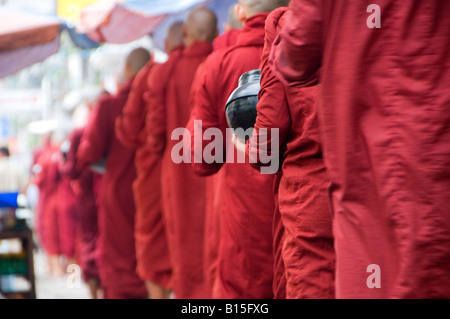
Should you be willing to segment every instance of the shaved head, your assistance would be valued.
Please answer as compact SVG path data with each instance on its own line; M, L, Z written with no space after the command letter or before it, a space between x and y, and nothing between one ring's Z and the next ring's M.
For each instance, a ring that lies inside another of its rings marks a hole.
M168 30L167 35L165 42L165 49L167 53L182 45L184 41L183 28L184 23L182 22L177 22L172 24Z
M127 55L125 69L126 76L127 78L131 78L137 74L147 63L150 59L151 58L150 53L149 51L144 48L138 48L133 50Z
M239 0L239 5L243 7L246 13L247 18L248 18L256 14L263 13L271 12L272 11L279 7L288 6L289 2L289 0Z
M188 16L185 23L184 28L185 35L186 39L186 45L188 46L194 42L199 41L212 43L214 39L218 34L217 22L217 17L213 11L209 9L204 7L200 7L191 11Z

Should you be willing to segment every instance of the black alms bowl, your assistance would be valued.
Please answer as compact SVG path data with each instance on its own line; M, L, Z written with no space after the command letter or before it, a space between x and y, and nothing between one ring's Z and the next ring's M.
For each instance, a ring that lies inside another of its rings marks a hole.
M258 102L258 95L260 88L260 69L254 70L244 73L240 78L238 88L233 91L228 100L225 107L225 110L227 122L230 128L236 129L240 128L246 130L253 127L256 121L257 112L256 110L256 106Z

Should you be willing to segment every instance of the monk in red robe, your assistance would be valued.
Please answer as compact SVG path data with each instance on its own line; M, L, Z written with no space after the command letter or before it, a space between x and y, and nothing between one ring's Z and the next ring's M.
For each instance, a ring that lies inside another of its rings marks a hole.
M61 164L63 160L63 156L60 150L57 152L58 162L55 163L57 171L57 211L58 238L60 249L60 253L63 257L63 270L65 271L68 265L73 264L77 264L78 254L78 245L76 221L76 196L70 179L61 173Z
M235 44L237 40L243 25L241 21L237 18L235 9L236 3L230 6L228 13L228 21L225 23L223 25L224 32L214 39L213 46L214 50L217 50L231 46Z
M237 15L241 21L245 22L235 46L216 51L208 57L202 69L202 73L194 91L195 104L188 125L192 141L192 167L198 175L207 176L219 173L219 184L215 185L222 208L220 215L220 242L217 265L217 276L213 294L214 298L236 299L241 298L273 298L273 273L274 261L272 247L273 240L272 229L275 206L273 191L274 176L261 174L245 163L237 163L236 159L238 150L234 149L232 140L227 138L226 130L228 126L225 117L225 105L228 98L237 86L240 76L247 71L259 68L264 41L264 24L269 12L279 6L280 2L257 0L259 1L239 1L237 7ZM195 150L206 146L211 141L203 141L202 145L196 145L195 132L202 134L198 139L202 140L203 133L212 128L219 129L223 137L223 158L212 162L195 158ZM234 150L234 158L229 159L227 152L230 148ZM201 120L201 127L197 126ZM223 164L227 157L227 162Z
M209 298L205 282L203 267L204 229L206 198L205 192L207 179L196 176L188 163L176 161L172 158L172 149L178 142L172 139L172 133L175 129L184 127L188 121L191 108L189 101L191 87L197 68L212 51L212 43L217 34L217 19L213 11L206 8L198 8L190 12L184 25L185 49L174 52L170 55L169 60L151 73L149 81L149 112L147 126L149 134L149 142L154 152L163 153L162 173L162 198L164 217L166 222L173 269L173 287L175 298Z
M34 150L33 155L33 163L30 172L31 177L31 181L38 189L38 197L35 209L35 232L40 246L43 247L44 235L42 229L42 224L41 222L43 214L46 194L46 184L45 184L41 174L43 169L42 164L45 162L44 157L48 152L51 148L51 143L50 134L46 134L42 139L43 140L42 145Z
M272 148L268 130L276 127L279 131L276 143L280 146L279 155L283 157L278 195L279 208L285 233L282 255L286 271L286 298L292 299L317 298L334 298L335 257L332 230L332 215L328 197L329 180L322 157L322 152L316 108L319 87L301 88L294 86L284 86L276 77L272 71L268 61L273 42L285 20L287 8L280 8L271 13L266 22L266 33L262 64L261 86L257 108L258 114L253 135L248 144L249 161L255 163L259 161L250 161L250 158L260 158L260 152Z
M136 223L135 230L137 261L137 271L139 275L146 283L149 297L153 299L166 299L170 297L172 269L167 239L166 229L162 214L161 195L161 156L156 153L152 153L146 142L145 120L147 115L148 99L148 82L150 74L157 65L152 60L139 72L134 81L130 95L121 115L116 121L116 135L125 146L136 149L136 162L137 178L133 184L133 190L136 206ZM168 54L183 45L183 22L177 22L170 27L165 43L165 49Z
M35 177L35 182L39 189L39 200L38 205L39 209L38 220L40 244L48 258L49 269L51 274L56 277L62 276L63 271L60 261L60 254L61 254L59 242L57 218L58 212L58 155L59 149L51 143L41 154L36 162L39 169Z
M127 57L125 65L125 74L126 82L115 95L101 97L96 106L92 111L86 128L83 134L77 154L82 168L106 160L105 171L102 180L100 192L101 198L99 208L99 263L100 277L104 290L105 298L111 299L130 298L147 298L147 291L145 285L136 272L136 255L134 235L135 221L135 206L132 188L132 184L136 177L135 164L135 151L124 147L117 138L114 129L116 118L121 114L129 95L133 78L150 59L150 53L141 47L132 51Z
M278 75L289 85L311 86L317 83L317 73L322 87L318 111L326 165L331 179L330 191L334 214L334 231L336 251L336 297L343 298L450 298L450 198L448 194L450 187L450 114L448 110L450 95L448 88L450 81L449 56L450 2L437 0L421 1L380 0L373 4L362 1L328 0L293 0L286 22L276 41L271 60Z
M35 182L44 196L40 197L42 212L38 216L40 227L40 237L42 246L48 257L50 271L54 276L58 277L62 275L65 269L66 264L75 263L76 243L76 224L74 211L75 203L75 197L69 180L62 175L60 171L60 166L63 155L59 147L60 143L59 138L62 137L61 132L57 132L52 139L52 145L44 153L40 155L37 163L40 167L40 172L36 175Z
M214 180L220 176L214 175L207 179L207 197L205 220L204 262L205 280L211 296L215 285L218 249L220 237L220 216L221 204L219 201L220 195L214 186L220 182ZM235 10L235 4L230 6L228 14L228 21L223 26L225 32L214 39L213 46L214 50L218 50L235 45L241 29L243 25L241 21L238 20ZM196 78L199 78L203 65L201 65L197 73Z
M79 262L84 280L90 289L91 297L96 300L99 296L99 291L101 286L100 281L97 258L98 244L98 202L97 185L101 180L101 175L87 168L79 170L77 154L84 128L78 128L73 131L69 137L70 147L61 168L61 172L66 176L71 179L74 186L77 201L76 204L76 210L77 232L80 244L79 258Z

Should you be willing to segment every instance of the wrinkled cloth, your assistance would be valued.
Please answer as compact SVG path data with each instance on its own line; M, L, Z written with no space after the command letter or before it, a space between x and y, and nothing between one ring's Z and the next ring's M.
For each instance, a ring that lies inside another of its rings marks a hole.
M206 199L206 178L196 176L188 163L175 163L171 155L173 147L181 141L172 140L172 132L178 128L184 128L188 120L191 109L189 98L192 84L198 67L212 51L212 44L203 42L196 42L189 47L176 50L171 53L167 62L159 66L151 73L149 81L149 90L148 113L146 126L149 137L148 142L153 153L162 154L161 180L162 186L162 202L173 269L173 289L175 297L179 299L192 298L209 298L203 269L204 259L203 255Z
M161 199L161 156L150 152L146 143L146 133L145 124L147 113L148 89L148 78L156 63L151 61L137 74L132 86L130 94L122 113L116 120L115 130L118 138L123 145L136 151L135 163L137 176L133 183L133 191L136 207L135 233L137 266L137 273L144 280L156 283L166 288L170 288L172 269L165 226L162 214Z
M279 208L285 232L282 252L286 275L286 298L292 299L317 298L334 298L334 289L335 259L332 229L332 214L328 196L329 179L322 156L322 152L317 114L318 87L304 88L296 86L286 86L277 79L268 62L272 44L280 28L286 23L285 19L287 8L280 8L271 13L266 21L266 37L261 68L261 86L257 108L258 114L253 135L248 144L249 157L255 157L259 152L272 149L273 136L269 134L269 138L263 138L267 129L278 128L279 134L277 144L281 145L280 152L283 157L278 194Z
M195 131L203 133L210 128L220 129L223 136L223 155L231 157L225 150L234 148L232 140L226 138L227 124L225 114L225 104L229 96L238 85L239 77L244 73L259 67L264 39L264 24L267 14L259 14L248 19L240 34L235 46L213 52L205 62L193 93L195 101L188 126L191 136L192 168L198 175L205 176L216 174L223 174L214 186L220 198L216 199L222 206L220 213L220 243L217 260L216 279L212 298L237 299L273 298L272 284L274 263L272 249L273 238L272 234L273 216L275 208L273 189L274 176L261 174L246 163L228 162L224 164L216 162L208 163L203 159L195 159ZM205 148L211 141L203 140L201 145L196 146ZM202 120L202 128L194 126L194 121ZM237 157L237 149L233 155Z
M336 253L336 298L450 298L450 220L448 191L450 187L450 115L448 111L450 74L448 49L450 45L450 3L446 1L414 1L382 0L377 2L381 12L381 28L370 28L375 21L373 8L363 1L324 0L292 0L291 5L292 11L275 44L271 60L278 75L291 85L310 85L319 73L322 88L318 110L326 166L331 180L330 192L334 214L334 230Z
M91 113L86 127L83 133L77 154L81 169L106 158L106 171L102 177L98 215L99 237L99 252L98 263L100 274L100 279L106 291L114 291L116 295L120 296L122 291L124 296L147 296L147 291L144 283L136 273L136 255L134 235L135 219L135 206L132 188L132 184L136 177L135 164L135 151L123 146L116 137L114 130L115 120L121 113L130 92L132 81L127 81L115 95L105 95L100 98Z

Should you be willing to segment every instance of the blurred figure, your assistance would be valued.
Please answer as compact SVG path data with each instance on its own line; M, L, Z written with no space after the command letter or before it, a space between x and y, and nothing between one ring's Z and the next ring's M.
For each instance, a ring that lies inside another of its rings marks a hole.
M30 171L30 185L34 185L37 190L38 195L37 197L37 201L34 212L34 230L39 247L42 248L43 234L41 221L43 217L44 206L46 194L46 187L42 183L41 177L40 173L42 172L42 161L41 157L46 156L47 152L51 149L51 132L41 137L41 145L33 150L33 156L32 165Z
M213 289L213 298L228 299L255 298L273 298L273 272L274 262L272 249L273 239L272 233L273 215L275 209L273 191L274 176L261 174L245 163L237 163L237 149L231 163L208 163L204 160L191 164L197 175L208 176L218 173L215 188L219 198L214 199L220 203L220 243L217 263L216 278ZM199 79L192 93L195 103L188 126L192 142L192 159L195 155L195 132L203 133L209 128L219 128L224 138L223 151L223 161L228 158L227 149L234 148L232 141L226 139L227 122L224 111L227 99L237 86L240 76L245 72L259 68L264 41L264 24L269 12L282 5L283 1L261 0L241 0L236 7L236 13L240 21L245 23L235 46L216 51L208 57L199 73ZM194 127L194 121L202 120L202 127ZM203 141L203 148L211 141Z
M92 299L99 299L102 295L98 263L98 221L99 189L102 175L88 168L80 169L79 160L77 156L78 150L85 127L80 127L73 130L69 138L70 145L61 168L62 173L73 181L76 198L76 211L77 231L80 244L79 259L79 263L82 270L83 279L89 288ZM85 97L87 110L90 112L98 99L102 93L98 90L93 90Z
M219 180L220 176L216 174L207 179L206 194L205 230L204 251L204 269L206 286L211 296L215 285L216 274L218 253L218 248L220 240L220 216L219 212L221 208L220 195L215 185L221 184ZM243 25L243 24L237 17L235 9L237 2L229 7L228 16L228 21L223 26L225 32L214 39L213 46L214 50L218 50L235 45ZM197 73L200 74L203 66L201 65ZM199 77L196 74L196 79Z
M332 228L332 215L328 197L329 178L322 157L322 151L316 110L319 87L303 88L296 86L284 86L276 77L272 71L268 61L273 41L285 22L287 8L280 8L271 13L266 21L266 36L261 67L262 71L261 86L257 108L258 114L253 135L248 144L249 157L262 159L261 152L272 149L270 135L265 133L272 128L279 128L276 144L280 146L279 154L284 157L281 172L278 195L279 211L286 236L280 242L284 246L280 246L286 273L286 299L301 299L334 298L335 255Z
M161 167L162 159L159 154L153 153L146 142L145 120L148 114L149 86L149 77L154 70L161 66L149 61L147 65L139 72L134 81L129 97L121 115L116 119L116 134L123 145L136 150L136 157L135 162L137 173L137 177L133 184L133 192L136 205L136 223L135 230L137 261L137 274L146 282L149 298L154 299L168 299L170 295L172 268L167 239L166 228L163 218L161 199ZM169 29L165 44L166 53L170 56L183 45L183 22L176 22Z
M272 62L277 73L290 85L308 86L316 84L318 71L322 87L319 115L326 164L331 180L330 192L334 211L334 231L337 262L336 277L336 297L341 298L450 298L450 198L448 194L450 187L450 133L449 92L450 74L448 49L450 45L450 2L437 0L417 1L383 0L371 5L363 1L325 0L292 0L291 11L274 47Z
M60 164L63 155L60 148L63 138L63 132L54 132L51 137L51 147L46 150L39 158L37 164L40 168L35 178L35 182L44 196L38 198L42 207L42 211L38 216L38 222L40 226L40 243L49 260L49 269L51 274L56 277L60 277L64 274L65 263L75 263L75 247L76 239L74 215L73 209L75 202L74 194L69 181L62 176L60 170Z
M241 30L243 26L243 24L238 18L236 14L236 8L237 2L229 7L228 16L228 21L223 25L224 33L220 35L214 40L213 45L215 51L222 48L231 46L235 44L237 40Z
M23 171L10 160L10 152L8 146L0 146L0 193L8 194L9 193L15 197L17 192L17 194L24 193L27 185L27 180L25 175ZM15 207L0 207L0 230L8 223L7 219L14 220L15 214Z
M58 149L57 153L58 186L57 184L58 212L58 221L60 249L61 254L64 258L63 259L62 267L64 271L66 270L68 265L74 264L78 264L78 243L76 215L76 211L77 199L74 191L72 182L62 171L62 167L63 163L66 159L68 148L67 149L68 143L65 140Z
M0 192L4 193L9 192L24 192L27 184L27 178L24 172L16 165L10 160L10 152L8 146L1 146L0 149Z
M81 139L77 154L80 170L85 168L106 161L100 189L99 213L99 265L100 279L104 289L104 297L108 299L146 298L147 294L145 285L136 272L136 256L134 235L135 219L135 206L132 188L132 184L136 177L135 165L135 151L125 148L118 140L114 131L116 118L120 115L129 95L132 82L137 73L143 68L150 58L149 52L141 47L131 51L127 57L125 63L124 74L127 80L115 95L103 95L98 101L90 116L89 120Z
M203 269L203 258L206 180L194 175L189 165L185 163L176 164L171 157L171 151L176 142L171 139L172 132L177 128L184 127L189 118L190 110L189 98L191 86L198 67L212 51L212 43L218 32L217 27L217 19L213 11L206 8L198 8L190 12L184 25L185 49L170 54L169 60L151 73L149 81L149 93L148 120L146 125L149 135L148 142L152 151L163 156L162 169L162 200L164 217L166 224L173 269L173 289L175 298L209 298L205 284Z

